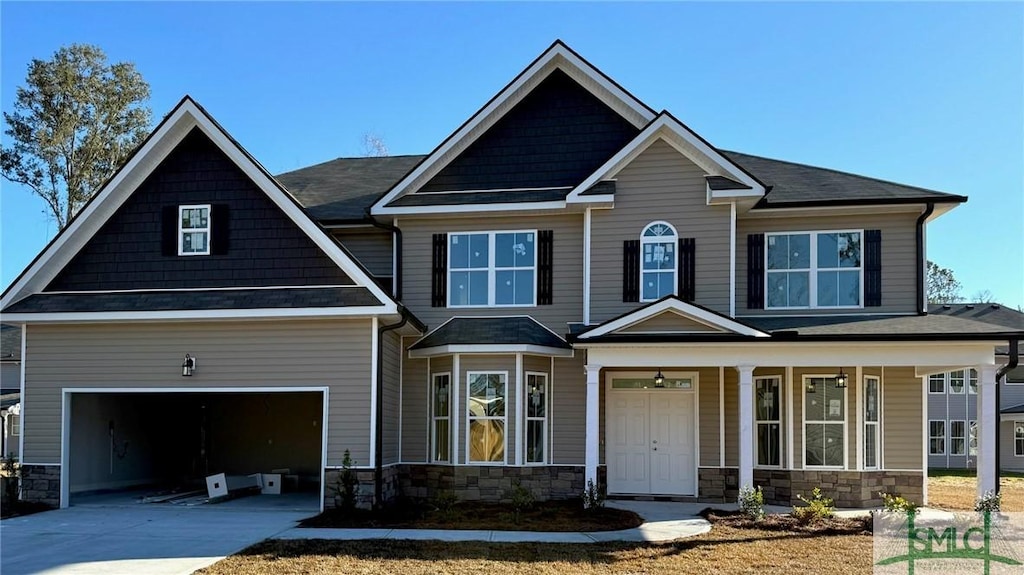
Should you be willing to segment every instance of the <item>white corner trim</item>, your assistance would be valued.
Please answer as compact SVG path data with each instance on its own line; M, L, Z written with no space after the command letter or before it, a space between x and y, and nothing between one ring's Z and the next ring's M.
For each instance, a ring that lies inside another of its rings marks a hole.
M377 387L378 369L378 357L380 353L380 343L378 333L379 321L377 317L372 317L370 329L371 354L370 358L371 370L370 396L371 400L369 424L369 459L372 465L376 463L376 436L377 414L377 403L383 399L378 397Z
M583 262L583 322L584 326L590 326L591 290L591 246L592 224L592 207L587 207L584 214Z
M771 337L767 334L736 321L715 314L677 299L671 298L653 304L595 328L580 335L578 339L583 340L604 335L643 321L667 311L674 312L686 318L714 328L742 335L760 338Z
M567 204L590 201L582 193L603 179L613 176L645 150L658 139L663 140L710 174L724 173L728 177L751 187L750 192L745 192L743 196L761 197L765 194L765 187L740 169L737 165L710 146L698 136L669 115L663 112L649 124L629 143L569 193L566 199ZM717 192L711 195L717 197Z
M608 93L620 106L631 111L641 122L628 118L638 128L655 117L649 108L631 96L596 69L581 59L563 44L557 42L522 72L464 124L453 133L435 150L392 188L371 207L371 215L382 215L393 213L384 209L387 204L409 191L417 181L440 170L447 158L470 145L476 138L470 136L477 132L477 137L493 124L504 115L504 111L509 109L529 93L525 88L538 83L557 67L571 74L578 73ZM600 99L601 95L584 86Z
M24 418L26 397L25 393L26 385L27 343L27 333L28 325L21 325L20 360L20 394L19 399L20 409L21 431L19 437L19 460L23 462L25 458L24 441L25 435L25 416Z
M47 248L0 300L0 310L35 291L41 291L123 204L141 182L150 175L193 128L198 128L226 155L341 269L357 284L368 289L384 306L397 305L320 227L307 216L294 199L191 99L186 97L139 151L114 176L72 222Z
M737 257L736 253L737 217L737 208L735 202L730 202L730 239L729 274L730 293L729 295L730 307L729 316L735 318L736 316L736 273Z

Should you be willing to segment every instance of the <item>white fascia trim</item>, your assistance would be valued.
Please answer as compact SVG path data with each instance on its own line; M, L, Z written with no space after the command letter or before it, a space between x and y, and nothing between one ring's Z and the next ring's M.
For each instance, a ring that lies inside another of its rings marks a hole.
M367 289L384 305L397 305L319 226L304 213L295 201L271 178L191 99L186 98L178 107L173 114L122 169L107 184L72 223L49 247L0 301L0 310L35 291L41 291L117 210L135 190L137 185L152 173L193 127L197 127L208 137L341 269L358 285Z
M162 387L158 388L146 387L135 388L131 387L78 387L62 388L62 393L231 393L235 392L244 393L273 393L296 392L322 392L326 394L330 388L325 386L252 386L248 387Z
M645 106L577 56L562 43L557 43L535 61L449 138L371 207L371 215L384 215L394 213L384 206L409 191L412 185L425 175L440 169L441 160L453 150L468 147L475 139L468 139L469 135L482 126L493 125L500 117L495 113L501 109L528 84L540 81L539 77L559 68L571 74L574 69L605 90L622 105L628 108L646 123L654 119L654 114ZM518 99L525 97L529 92L518 94Z
M607 334L640 322L665 312L674 312L686 318L711 327L747 336L762 338L770 337L770 335L735 321L727 319L697 307L675 299L667 299L600 326L579 336L578 340L583 340Z
M515 354L536 355L558 357L572 357L575 352L571 349L556 348L531 344L453 344L413 350L409 351L409 358L422 358L455 354Z
M611 177L628 164L658 139L662 139L682 154L692 160L710 173L723 173L732 179L749 186L751 190L739 197L762 197L765 193L765 188L730 161L666 113L662 113L646 127L629 143L568 194L566 198L567 204L592 201L581 194L601 180ZM675 136L684 142L688 149L667 136Z
M742 189L728 190L712 190L709 184L706 187L707 202L709 205L716 204L725 204L744 199L760 199L765 194L754 189L746 190Z
M373 215L409 215L467 213L488 212L528 211L559 210L566 208L566 201L558 200L559 201L474 204L440 205L383 207L374 210Z
M198 310L91 312L53 313L26 313L4 314L4 322L17 323L109 322L128 321L163 321L223 319L301 318L362 317L373 317L398 313L396 305L392 304L387 306L364 306L321 308L287 308Z

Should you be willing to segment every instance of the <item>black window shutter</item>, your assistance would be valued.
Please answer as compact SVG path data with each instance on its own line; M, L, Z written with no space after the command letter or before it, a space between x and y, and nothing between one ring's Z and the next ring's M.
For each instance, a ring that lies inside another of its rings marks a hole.
M552 305L553 301L553 230L540 230L538 233L538 241L537 252L538 284L537 305Z
M864 276L865 280L864 293L864 306L873 307L881 306L882 293L881 254L881 230L866 230L864 246Z
M211 206L210 222L211 226L211 253L214 255L223 255L227 254L229 249L230 227L229 206L225 204L215 204Z
M626 240L623 244L623 302L638 302L640 294L640 240Z
M161 252L163 256L176 256L178 248L177 241L178 227L177 229L178 206L165 206L162 208L161 229Z
M677 252L678 292L678 297L684 301L691 302L695 300L695 238L681 238L678 242Z
M448 239L447 234L442 233L433 235L432 254L432 298L431 303L432 307L446 307L447 281L447 261Z
M747 240L747 259L748 263L747 278L747 308L752 309L764 309L764 287L765 275L764 254L765 238L764 234L749 234Z

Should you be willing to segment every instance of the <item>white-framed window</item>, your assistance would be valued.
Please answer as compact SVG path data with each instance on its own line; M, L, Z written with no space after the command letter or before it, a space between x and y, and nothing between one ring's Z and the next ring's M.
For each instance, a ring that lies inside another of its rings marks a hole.
M963 394L965 391L965 370L958 370L949 373L949 388L951 394Z
M967 434L966 421L962 420L950 420L950 455L959 456L966 455L966 444Z
M845 448L847 443L846 432L846 388L837 388L835 377L811 376L804 378L804 467L846 467Z
M978 374L976 369L970 369L969 371L970 375L969 380L969 385L968 389L970 394L977 394L978 384Z
M946 422L943 420L929 420L929 455L946 455Z
M863 308L862 230L837 230L831 231L766 234L766 266L765 281L766 307L772 309L813 308Z
M468 453L467 463L506 463L506 435L507 413L506 395L508 376L507 372L467 372L467 424L466 428Z
M757 465L764 467L777 467L781 465L781 386L779 377L759 377L754 380L755 390L755 433L756 441Z
M449 235L448 269L449 277L448 307L491 307L534 306L536 301L536 230L519 231L455 233Z
M451 463L451 429L450 425L451 417L450 409L451 403L451 373L435 373L431 379L431 393L432 397L431 408L431 461Z
M210 255L210 235L211 227L210 212L211 206L207 205L185 205L179 206L178 228L178 256L199 255Z
M20 414L9 414L11 434L13 436L19 436L21 431Z
M880 378L870 376L864 378L864 466L869 469L878 469L880 437L880 409L881 405L880 386Z
M976 421L973 420L969 422L969 427L968 431L969 435L968 440L968 457L976 457L978 453L978 427Z
M1014 423L1014 455L1020 457L1024 457L1024 422L1019 421Z
M677 284L677 232L671 224L659 221L651 223L643 229L640 239L641 276L640 281L642 302L654 301L675 293Z
M546 373L526 372L525 377L526 381L524 401L526 418L524 435L526 464L542 464L547 462L547 448L548 378Z
M945 379L946 375L942 373L929 375L928 382L929 387L928 392L931 394L945 394Z

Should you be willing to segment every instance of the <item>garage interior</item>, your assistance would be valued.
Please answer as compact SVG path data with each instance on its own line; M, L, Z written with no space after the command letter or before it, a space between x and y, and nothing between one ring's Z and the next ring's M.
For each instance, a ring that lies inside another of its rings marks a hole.
M90 495L122 493L136 499L174 492L206 491L206 476L222 473L230 477L289 470L281 485L284 493L308 493L314 503L319 499L322 462L323 395L319 392L119 392L115 393L71 393L70 398L69 492L71 505L89 500Z

